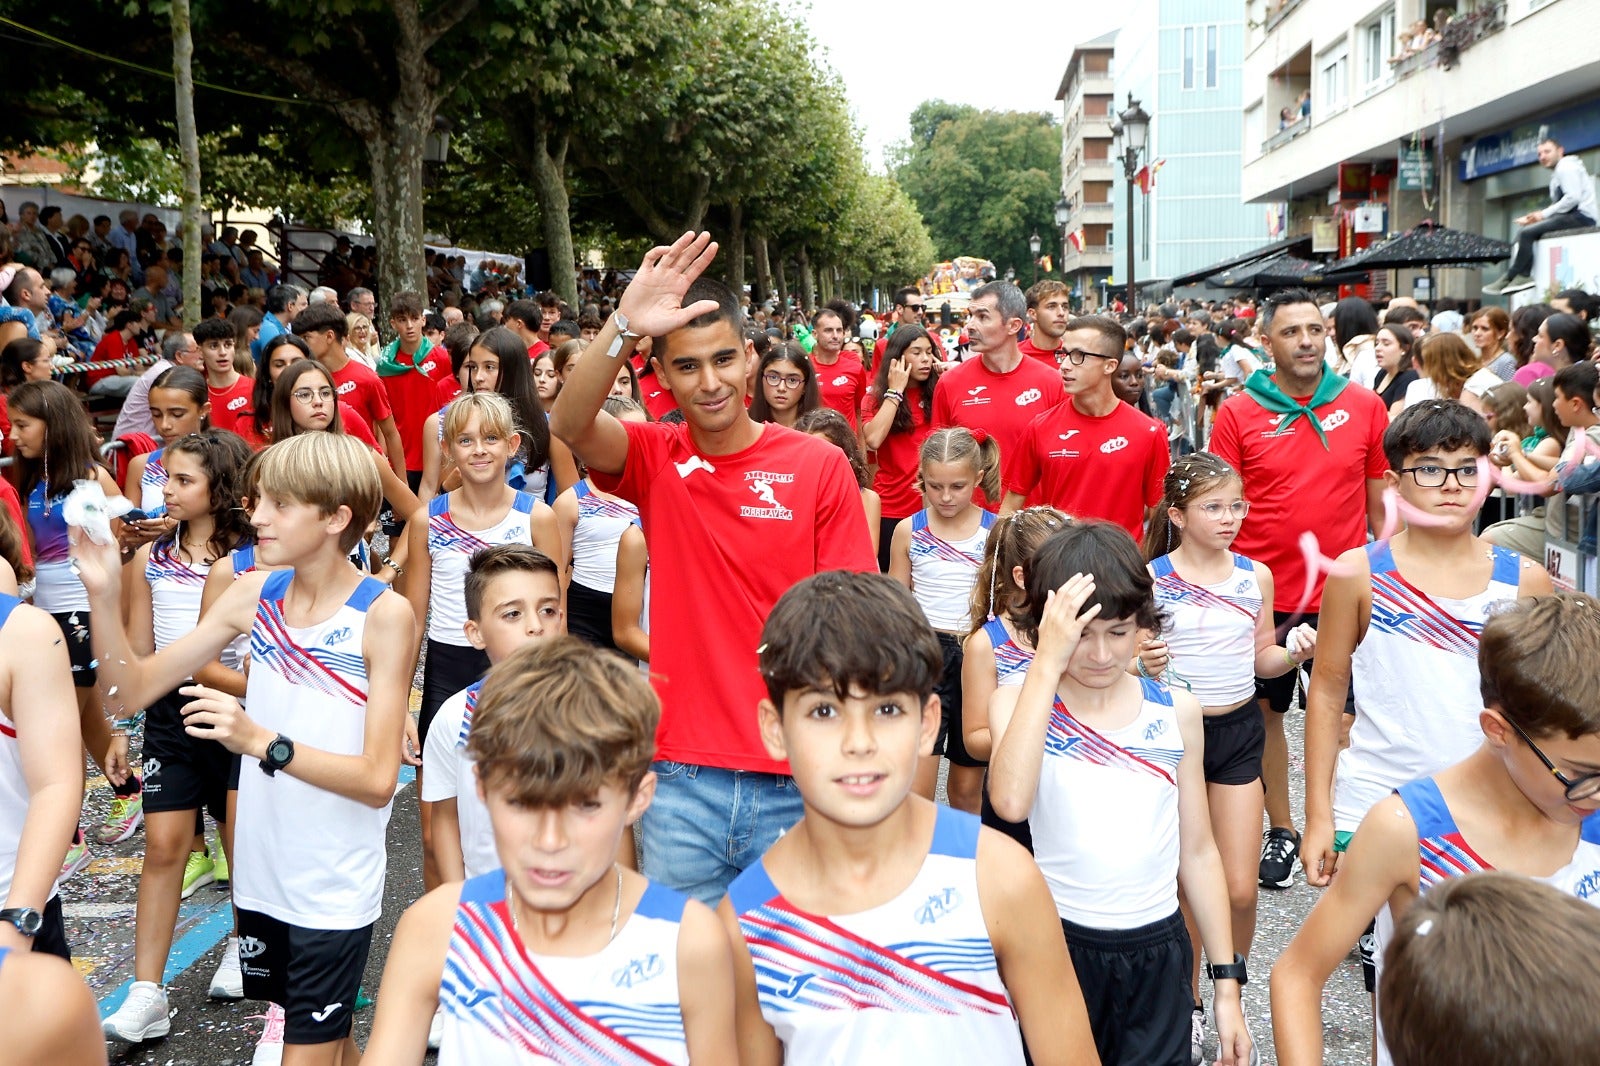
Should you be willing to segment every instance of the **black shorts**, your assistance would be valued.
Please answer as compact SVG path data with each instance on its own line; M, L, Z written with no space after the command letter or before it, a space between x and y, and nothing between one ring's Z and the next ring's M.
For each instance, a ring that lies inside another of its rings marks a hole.
M32 939L31 950L37 953L54 955L71 963L72 957L65 933L63 906L59 895L51 898L41 911L42 923L39 930Z
M612 650L616 649L611 612L613 595L593 589L573 581L568 585L566 618L568 634L577 637L594 646Z
M878 559L881 573L888 573L890 564L890 552L894 531L897 526L904 518L881 517L880 521Z
M1033 846L1031 835L1031 828L1026 818L1018 822L1006 821L995 812L989 797L989 779L986 771L983 784L980 806L980 820L982 825L996 830L1011 838L1032 854Z
M235 757L218 741L193 737L185 731L181 708L191 700L174 690L147 707L142 767L145 812L149 813L207 808L217 822L226 822L226 796Z
M1187 1066L1190 1062L1190 1028L1193 1005L1190 983L1194 952L1180 911L1163 920L1128 930L1097 930L1063 920L1061 924L1103 1066Z
M419 750L424 745L432 721L443 702L483 677L490 668L486 652L472 647L447 644L428 639L427 643L422 692L418 724Z
M321 1044L341 1040L350 1034L356 997L370 951L373 925L351 930L317 930L294 926L257 912L238 908L237 917L241 967L245 998L278 1003L285 1011L284 1041L289 1044Z
M405 523L411 516L407 514L399 514L394 511L393 504L385 498L381 503L379 517L380 526L385 535L391 538L399 536L403 530ZM415 471L407 469L406 480L411 492L416 493L420 487L424 472L419 470ZM389 553L393 554L393 544Z
M1204 776L1208 784L1231 785L1246 785L1261 779L1266 733L1259 706L1253 702L1249 702L1231 712L1203 716L1204 738Z
M935 742L934 755L944 755L954 765L969 767L985 766L986 762L970 755L965 746L962 719L962 667L964 658L961 638L945 632L937 632L943 659L941 675L933 690L940 700L941 714L939 733Z
M1257 700L1266 700L1270 709L1280 714L1287 713L1294 700L1299 683L1300 669L1293 669L1276 678L1255 678ZM1275 630L1281 628L1294 616L1286 612L1273 611L1273 622ZM1298 617L1296 624L1305 623L1317 627L1319 617L1313 612ZM1306 660L1301 667L1309 678L1312 660ZM1302 693L1302 709L1304 702Z
M90 636L90 613L87 609L69 612L51 613L63 634L65 644L68 652L74 687L79 688L92 688L96 683L96 661L93 655Z

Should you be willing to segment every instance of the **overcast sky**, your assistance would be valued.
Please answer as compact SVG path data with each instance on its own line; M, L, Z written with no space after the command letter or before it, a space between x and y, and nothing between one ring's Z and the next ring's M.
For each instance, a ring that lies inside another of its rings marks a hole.
M781 0L805 17L829 62L842 76L873 165L881 166L884 148L906 137L909 113L925 99L938 98L988 109L1059 111L1054 96L1073 47L1117 27L1120 17L1115 3L1101 5L1073 0ZM923 60L908 65L905 45Z

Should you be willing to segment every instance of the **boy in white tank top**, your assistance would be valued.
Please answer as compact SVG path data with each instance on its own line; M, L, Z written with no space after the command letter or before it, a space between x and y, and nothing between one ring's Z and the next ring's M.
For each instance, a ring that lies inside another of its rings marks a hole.
M519 1066L524 1063L736 1064L733 975L727 936L709 908L617 864L618 845L652 800L656 777L649 771L660 706L645 677L623 658L562 635L519 648L492 668L481 689L467 743L479 795L487 807L501 869L439 887L414 904L400 920L387 963L366 1061L421 1063L434 1009L443 1006L440 1066Z
M290 568L245 574L225 590L192 630L149 658L133 653L120 617L120 558L115 546L98 546L74 530L73 554L85 587L103 617L90 623L110 712L122 717L174 688L217 657L241 633L252 636L247 714L229 694L197 685L183 687L185 728L244 757L237 805L233 891L238 914L245 996L283 1006L286 1066L358 1056L350 1031L356 996L382 900L386 867L385 830L398 775L410 685L410 663L395 649L408 648L416 622L406 600L350 565L347 555L380 510L381 486L367 448L352 437L315 432L280 442L262 453L257 469L259 492L251 518L260 562Z
M718 911L734 939L740 1060L746 1066L853 1062L916 1063L947 1062L1022 1063L1024 1039L1036 1064L1094 1063L1087 1017L1043 879L1022 848L968 815L911 794L919 757L931 752L940 726L939 698L932 694L942 666L940 648L909 591L889 577L833 571L804 580L780 598L763 630L760 663L769 695L759 707L761 734L773 759L787 759L804 803L804 818L732 884Z
M1418 898L1451 879L1493 868L1525 875L1600 907L1600 716L1600 679L1592 668L1595 649L1600 647L1600 610L1593 599L1578 593L1518 599L1484 623L1476 659L1480 680L1479 747L1464 760L1423 779L1404 784L1371 809L1352 838L1331 885L1272 970L1272 1014L1279 1064L1302 1066L1323 1062L1321 999L1324 982L1376 914L1379 962L1386 941ZM1569 1043L1566 1056L1548 1057L1520 1047L1514 1056L1474 1056L1462 1047L1447 1059L1460 1062L1551 1061L1584 1056ZM1523 1006L1510 988L1502 988L1494 1026L1520 1013ZM1523 954L1515 961L1531 969L1548 964L1553 956ZM1481 977L1474 965L1449 976L1449 983ZM1379 1032L1378 1063L1391 1061ZM1387 978L1377 988L1380 1005L1386 997ZM1569 957L1576 945L1567 945L1556 953Z

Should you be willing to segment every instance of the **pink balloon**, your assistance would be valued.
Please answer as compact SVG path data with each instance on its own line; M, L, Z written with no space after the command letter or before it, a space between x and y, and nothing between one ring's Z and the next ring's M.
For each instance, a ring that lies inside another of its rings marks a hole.
M1308 530L1301 534L1299 542L1305 564L1306 578L1300 602L1291 614L1291 618L1287 624L1291 627L1299 617L1303 616L1312 596L1318 575L1323 574L1330 576L1352 576L1360 573L1359 569L1331 558L1322 553L1319 541L1314 532Z

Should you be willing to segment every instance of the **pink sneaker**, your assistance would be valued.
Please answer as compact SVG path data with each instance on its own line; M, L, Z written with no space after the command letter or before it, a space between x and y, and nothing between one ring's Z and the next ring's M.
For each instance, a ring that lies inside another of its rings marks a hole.
M95 839L102 844L114 844L125 840L131 836L143 821L143 790L130 796L113 798L104 821L95 831Z
M90 862L92 857L89 851L86 837L80 833L67 852L58 877L58 882L64 882L81 870Z
M263 1018L265 1022L264 1031L255 1049L252 1060L252 1066L280 1066L283 1055L285 1017L283 1008L276 1004L269 1004L265 1015L253 1017Z

